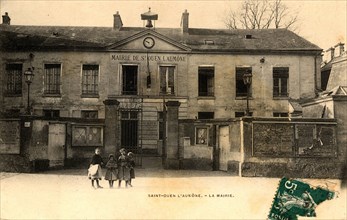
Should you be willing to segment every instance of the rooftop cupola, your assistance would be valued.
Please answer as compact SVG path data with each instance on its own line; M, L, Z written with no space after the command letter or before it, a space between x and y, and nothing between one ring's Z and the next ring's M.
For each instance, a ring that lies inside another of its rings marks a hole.
M151 28L153 27L152 20L154 20L154 21L158 19L158 14L151 12L151 8L149 6L149 11L142 14L141 15L141 20L147 20L147 22L145 27L147 28Z

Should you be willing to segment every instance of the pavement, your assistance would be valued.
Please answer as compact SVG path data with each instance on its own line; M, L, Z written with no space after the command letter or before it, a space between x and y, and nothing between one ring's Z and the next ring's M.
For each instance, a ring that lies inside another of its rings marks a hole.
M136 172L136 177L133 181L133 187L125 188L123 182L121 187L109 188L107 181L101 180L102 189L95 189L91 187L91 183L88 179L86 169L75 169L57 170L34 174L16 173L0 173L1 187L0 201L1 206L0 219L117 219L266 219L270 209L280 178L251 178L230 176L226 172L218 171L208 171L166 170L155 168L138 168ZM346 187L341 187L341 181L337 180L311 179L304 179L304 181L312 185L324 185L337 192L338 197L320 204L316 209L317 217L313 218L298 218L302 219L346 219Z

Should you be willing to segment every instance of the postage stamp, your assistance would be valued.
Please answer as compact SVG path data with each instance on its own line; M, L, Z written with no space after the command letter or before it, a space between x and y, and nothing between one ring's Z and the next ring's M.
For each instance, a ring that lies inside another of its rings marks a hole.
M308 184L298 180L285 178L282 178L279 184L268 218L270 220L297 220L297 216L316 217L315 209L319 204L326 200L329 200L335 197L335 192L325 189L321 187L313 187Z

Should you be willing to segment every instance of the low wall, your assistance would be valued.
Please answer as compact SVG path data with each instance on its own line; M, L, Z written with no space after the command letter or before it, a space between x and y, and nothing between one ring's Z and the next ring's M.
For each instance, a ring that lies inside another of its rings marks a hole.
M258 119L254 118L252 119L246 119L243 124L244 138L244 159L241 166L241 176L248 176L284 177L310 178L341 178L343 175L345 150L341 151L342 146L338 146L337 127L336 119L290 119Z
M212 170L213 160L213 149L212 147L204 146L185 146L184 149L184 156L182 160L181 158L182 164L182 168L184 169L205 170Z

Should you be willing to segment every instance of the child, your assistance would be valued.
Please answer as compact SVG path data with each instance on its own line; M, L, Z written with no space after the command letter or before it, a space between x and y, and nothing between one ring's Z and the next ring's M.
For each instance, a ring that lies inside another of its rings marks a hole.
M115 159L113 154L110 154L109 157L109 159L106 165L107 170L105 176L105 180L108 180L109 182L109 187L112 188L113 188L113 184L116 179L117 181L117 161Z
M128 158L126 154L126 152L124 148L120 149L120 154L121 154L118 159L118 178L119 182L118 183L118 187L121 187L121 182L123 179L126 183L126 185L124 186L128 187L128 183L130 179L130 171L129 167Z
M91 160L89 169L88 170L88 176L92 183L92 187L94 188L94 182L95 180L97 184L97 188L104 188L99 185L99 180L101 180L102 176L102 170L101 165L103 165L104 164L101 155L100 157L100 152L101 152L100 148L96 148L95 150L95 154L93 156Z
M129 186L133 187L132 186L131 182L135 177L135 171L134 169L135 165L135 161L134 154L131 152L128 153L128 158L130 170L130 173Z

